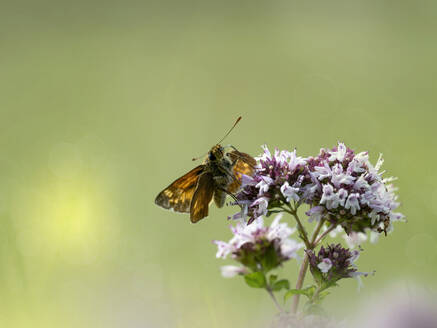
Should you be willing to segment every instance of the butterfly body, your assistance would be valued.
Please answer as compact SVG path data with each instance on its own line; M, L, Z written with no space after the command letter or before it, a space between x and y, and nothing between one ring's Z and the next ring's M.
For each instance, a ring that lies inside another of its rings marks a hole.
M209 204L213 201L219 207L223 207L227 194L233 194L241 187L241 174L252 175L256 162L250 155L240 152L234 149L227 152L219 143L211 148L203 163L172 183L156 197L155 203L161 207L183 213L190 213L190 218L193 223L197 222L208 215Z

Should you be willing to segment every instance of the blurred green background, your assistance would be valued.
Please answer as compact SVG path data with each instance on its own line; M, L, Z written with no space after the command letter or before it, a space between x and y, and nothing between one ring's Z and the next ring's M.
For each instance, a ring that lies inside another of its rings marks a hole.
M297 150L302 157L318 153L319 147L332 147L339 139L358 151L369 150L373 161L383 152L387 174L397 176L402 210L410 222L396 225L394 233L375 244L367 244L358 264L361 271L376 270L376 276L365 279L365 289L357 293L355 280L344 281L329 299L325 307L340 315L358 299L395 281L416 281L434 287L437 270L437 175L436 171L437 39L437 3L433 1L183 1L38 1L2 1L0 13L0 143L2 151L0 162L0 327L262 327L270 322L276 310L265 292L246 287L240 277L226 280L220 276L219 266L229 262L215 259L216 248L210 240L230 238L226 216L235 212L235 208L211 209L209 218L192 226L188 217L160 209L152 202L159 191L195 165L190 158L203 154L227 131L239 114L244 118L226 141L255 156L261 144ZM298 265L291 262L283 271L294 281Z

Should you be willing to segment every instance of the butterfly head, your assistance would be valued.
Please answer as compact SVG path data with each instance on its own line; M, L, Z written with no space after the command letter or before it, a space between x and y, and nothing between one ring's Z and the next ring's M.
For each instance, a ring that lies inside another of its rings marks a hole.
M224 148L220 145L218 144L211 148L212 149L208 152L207 159L207 160L213 162L220 161L225 155Z

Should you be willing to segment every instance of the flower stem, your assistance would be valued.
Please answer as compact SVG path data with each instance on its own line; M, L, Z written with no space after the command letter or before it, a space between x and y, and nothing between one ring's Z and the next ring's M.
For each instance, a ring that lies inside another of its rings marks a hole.
M308 266L309 259L307 254L305 253L303 261L301 265L296 285L296 289L301 289L303 285L304 280ZM296 314L299 302L300 296L301 295L297 294L293 296L292 311L293 314Z
M297 209L292 207L290 204L287 204L287 206L291 209L282 208L284 211L292 215L295 219L297 223L298 231L299 229L301 239L304 241L306 247L309 248L310 248L310 243L308 239L308 235L306 231L297 214Z
M333 225L330 227L317 238L314 243L314 246L317 246L318 245L320 241L322 241L324 237L336 228L336 225Z
M280 312L281 312L282 314L283 310L276 298L269 285L268 287L267 285L266 290L272 299L276 306L279 311Z
M296 289L298 290L302 288L308 267L309 258L306 252L305 251L304 259L301 265L299 272L298 279L296 285ZM310 250L314 249L316 247L317 243L316 244L317 237L325 221L324 219L321 219L318 223L316 227L313 232L309 246L307 246L307 249ZM296 314L298 307L300 298L300 294L296 294L293 298L292 309L292 314Z

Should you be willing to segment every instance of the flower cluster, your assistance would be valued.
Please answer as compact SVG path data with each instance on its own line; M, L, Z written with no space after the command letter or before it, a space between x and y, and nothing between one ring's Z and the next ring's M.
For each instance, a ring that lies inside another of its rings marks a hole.
M252 177L244 176L242 181L243 187L236 197L239 204L245 205L244 211L250 218L249 223L257 218L268 214L268 210L282 205L291 201L299 202L302 196L302 183L305 178L305 168L307 163L305 159L296 155L296 150L292 152L275 150L273 156L267 146L263 146L264 153L261 156L256 158L258 162L255 173ZM241 216L238 213L234 218Z
M380 156L375 166L370 163L367 152L356 153L339 142L338 146L332 149L321 149L320 154L316 157L303 158L296 155L296 151L291 152L278 150L272 155L267 147L263 146L264 152L261 157L257 158L258 162L255 173L252 177L243 176L243 188L236 196L239 204L243 206L243 211L233 217L249 216L249 223L258 217L283 210L285 206L291 209L290 201L298 205L306 203L311 206L307 214L311 220L325 219L332 224L342 226L346 233L371 231L387 233L392 230L392 222L403 219L403 215L394 211L399 205L394 187L390 183L394 178L382 178L383 172L379 172L383 161Z
M340 224L348 234L352 232L363 232L368 229L379 232L387 232L392 230L392 222L400 220L404 217L401 213L393 212L399 206L393 185L389 184L394 178L383 179L380 170L383 161L381 155L375 166L370 163L367 152L356 153L341 143L336 147L331 150L322 149L317 157L307 159L308 165L308 174L312 184L306 186L312 190L305 201L313 206L307 213L311 219L327 218L332 224Z
M228 265L221 267L222 277L232 277L242 274L247 285L253 288L264 288L268 293L281 313L285 312L273 293L285 289L284 302L292 296L292 317L282 316L278 326L297 327L323 326L330 327L331 322L318 319L317 315L323 312L320 305L323 300L329 293L328 289L337 285L338 281L345 278L356 278L361 286L361 276L368 276L368 272L358 272L355 263L362 249L359 245L368 239L374 243L383 231L386 235L393 230L393 222L402 220L405 216L395 211L399 206L395 189L391 182L395 178L383 178L384 171L380 171L383 163L382 155L373 166L367 152L356 153L341 142L336 147L329 149L321 149L319 155L312 157L298 157L295 151L275 150L272 154L265 145L251 176L241 175L241 190L234 196L235 204L241 206L241 211L232 217L239 220L231 229L233 236L229 242L214 241L218 248L216 256L224 259L229 256L238 262L240 266ZM295 289L290 289L290 282L286 279L279 279L275 272L269 272L280 266L289 259L298 257L297 251L305 245L305 258L301 265ZM300 205L307 205L308 222L318 221L310 237L298 214ZM342 234L349 249L338 244L330 244L315 251L328 235L334 238L338 233ZM309 315L302 320L296 314L299 308L299 299L301 295L309 298L302 312L315 315L315 321L308 321ZM291 214L296 222L296 228L292 229L285 223L280 222L283 212ZM303 279L309 267L315 283L307 287L303 287ZM269 216L274 213L279 213L270 226L264 226L263 216ZM303 244L289 238L297 229Z
M270 226L265 226L262 218L257 219L250 226L238 221L235 227L231 226L231 230L234 236L229 242L219 241L214 241L218 248L216 257L225 259L229 254L235 260L242 264L245 267L228 266L222 267L222 275L225 277L231 277L240 274L247 274L249 269L254 272L260 271L266 272L279 266L285 261L298 257L297 252L303 245L288 237L293 234L295 230L291 228L285 223L280 222L282 215L277 215Z
M323 245L316 256L315 251L308 250L306 251L309 259L310 269L319 284L327 286L330 286L334 284L339 280L343 278L358 277L361 275L367 276L368 273L357 272L356 266L354 263L358 258L360 253L356 250L352 251L343 247L339 244L336 245L332 244L325 248Z

